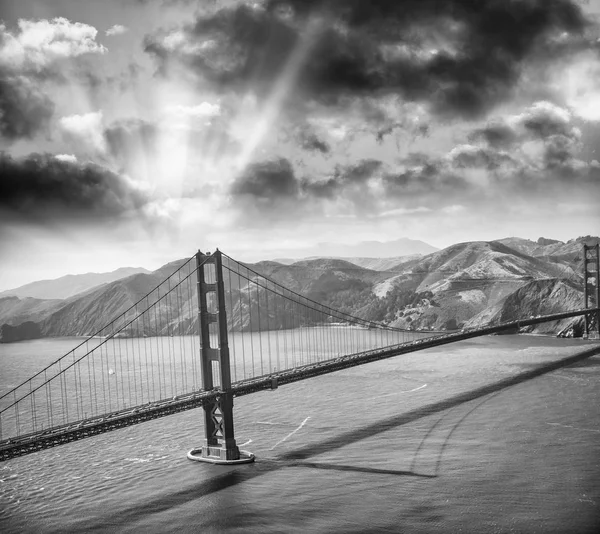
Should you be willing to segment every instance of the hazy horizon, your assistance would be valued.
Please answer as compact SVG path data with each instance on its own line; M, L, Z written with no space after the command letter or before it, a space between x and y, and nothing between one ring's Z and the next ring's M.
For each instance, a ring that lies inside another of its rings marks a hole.
M319 243L311 249L298 249L296 256L289 256L278 255L274 252L264 257L249 254L246 258L234 258L243 262L255 263L261 261L293 260L297 261L320 257L353 258L392 258L402 256L410 256L414 254L426 255L446 248L433 247L431 252L379 255L360 252L362 245L369 244L373 242L363 242L353 245L357 253L337 254L336 249L328 251L326 247L330 243ZM110 273L124 269L144 269L151 272L160 268L169 263L184 259L190 256L169 258L164 262L150 267L146 265L122 265L110 271L101 272L97 271L65 272L52 278L29 280L18 286L6 287L0 287L0 297L3 292L18 289L25 286L39 282L49 282L69 276L103 274ZM413 241L408 238L402 238L398 240L386 242L375 242L382 246L398 243L406 239ZM561 242L566 243L584 236L576 236ZM521 239L526 239L519 236L506 236L502 239L516 238ZM430 246L426 242L418 241L418 243ZM204 249L204 252L212 252L212 249ZM447 246L455 245L462 242L457 242ZM539 238L552 239L545 236ZM537 242L536 238L529 241ZM482 241L495 241L493 240L478 240Z

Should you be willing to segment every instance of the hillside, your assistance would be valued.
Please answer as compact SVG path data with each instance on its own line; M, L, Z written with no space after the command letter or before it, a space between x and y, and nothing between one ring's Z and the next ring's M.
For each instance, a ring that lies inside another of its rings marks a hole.
M383 257L319 257L303 258L303 260L297 259L283 258L272 260L275 262L285 265L290 265L297 262L306 260L329 259L336 259L345 261L366 269L378 271L386 271L391 269L403 262L421 257L423 254L413 254L405 256Z
M537 280L548 280L565 279L579 296L579 302L583 303L581 290L575 288L581 286L581 276L574 270L574 266L525 254L522 247L518 250L498 241L461 243L427 256L415 264L395 266L394 271L399 272L393 280L393 285L413 288L416 295L424 295L422 299L398 312L392 324L397 327L438 330L460 328L466 325L483 325L489 320L497 321L499 317L488 315L490 309L497 309L511 295ZM563 306L559 294L549 296L557 309ZM503 317L520 318L517 308L506 312ZM535 291L535 286L531 285L524 291Z
M168 264L148 274L140 273L106 284L78 296L68 299L67 303L58 310L46 317L40 324L41 331L46 336L91 335L98 331L111 320L122 314L156 287L179 267L185 260L180 260ZM161 323L160 318L152 317L153 321L147 321L145 325L136 325L141 335L163 334L156 331L155 325ZM183 312L179 310L172 317L180 316ZM142 303L139 309L144 309ZM135 331L129 334L136 335Z
M544 279L530 282L476 315L466 322L465 327L472 327L483 324L495 324L512 320L516 317L533 317L582 308L582 296L581 291L574 287L570 283L555 279ZM550 334L555 333L565 335L576 335L580 336L583 330L583 318L579 317L539 325L526 328L527 332Z
M298 261L288 265L273 261L264 261L248 266L254 271L265 275L287 288L338 310L371 320L413 330L450 330L544 314L582 306L581 248L584 238L563 243L545 240L542 244L511 238L502 241L460 243L424 256L406 258L386 270L369 269L342 259L322 258ZM5 342L27 337L89 335L101 329L109 320L123 313L180 266L184 259L166 265L151 273L138 273L91 289L64 300L19 299L14 297L0 299L0 326L0 336ZM254 330L268 318L273 328L291 328L294 309L267 310L257 304L267 300L263 289L248 291L248 282L226 269L225 274L226 299L235 304L228 312L229 325L236 330ZM125 334L130 336L192 333L197 327L197 307L195 291L172 300L161 316L150 317ZM577 319L538 328L536 332L579 334L581 321ZM301 324L310 325L314 319L309 316L301 318ZM248 309L252 310L252 320L248 316Z
M39 299L66 299L75 295L89 290L97 286L121 279L137 273L148 273L147 269L139 268L124 267L108 273L91 273L76 275L67 275L56 279L39 281L27 284L14 289L8 290L0 293L0 297L11 296L15 296L21 298L25 298L29 297Z
M496 241L523 253L534 257L551 259L554 261L561 261L574 262L582 260L582 244L595 245L600 242L600 238L592 236L584 236L564 242L545 238L539 238L537 242L519 238L512 237L503 239Z
M45 300L33 298L19 298L15 296L8 296L4 297L0 297L0 325L7 324L14 326L26 321L32 321L37 322L41 320L64 305L64 301L60 300Z

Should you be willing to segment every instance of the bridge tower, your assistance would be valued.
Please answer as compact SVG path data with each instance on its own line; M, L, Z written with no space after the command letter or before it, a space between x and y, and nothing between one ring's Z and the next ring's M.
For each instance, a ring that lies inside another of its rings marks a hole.
M600 282L599 278L600 272L600 245L584 245L583 255L584 261L584 308L600 308ZM595 314L590 313L585 315L585 323L584 338L600 339L600 311L597 310ZM595 325L595 332L593 331Z
M231 387L231 378L222 263L222 254L218 249L212 254L204 254L199 251L196 255L197 270L198 306L200 336L201 346L200 351L202 375L202 386L204 391L217 391L217 396L211 401L203 406L204 413L205 439L201 448L191 450L188 454L188 459L218 464L232 464L253 462L255 458L253 454L239 450L234 435L233 412L233 395ZM217 340L219 346L211 347L211 337Z

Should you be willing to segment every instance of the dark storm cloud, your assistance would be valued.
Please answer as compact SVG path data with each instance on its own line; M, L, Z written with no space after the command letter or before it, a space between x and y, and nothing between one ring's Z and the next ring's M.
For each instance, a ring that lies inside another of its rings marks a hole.
M527 63L557 59L573 50L574 42L582 46L582 36L588 25L579 5L570 0L529 0L525 1L483 0L378 0L367 2L360 0L271 0L259 8L243 4L200 15L194 24L184 27L176 39L165 33L146 37L146 51L156 57L162 71L166 72L172 63L182 65L219 90L243 93L253 88L259 95L271 88L301 43L312 15L317 16L324 22L311 40L309 57L301 63L295 80L293 97L317 101L325 105L338 105L343 98L396 94L407 100L428 102L435 114L475 118L509 97ZM546 51L552 48L552 58Z
M460 149L455 149L451 154L453 167L460 169L475 168L483 168L492 171L500 168L515 167L518 165L509 154L492 148L467 146L466 148Z
M291 163L286 158L280 158L275 160L255 163L249 165L246 169L235 181L231 186L230 193L235 197L252 197L258 200L269 202L276 202L280 200L297 198L299 191L299 185L294 173Z
M576 171L578 164L577 154L578 148L576 141L571 137L564 135L554 135L549 138L545 142L543 159L546 169L550 170L565 171Z
M566 110L548 102L538 102L519 115L515 116L509 121L494 120L482 128L476 130L469 135L470 141L482 141L486 146L460 152L455 155L454 164L459 167L477 166L492 169L511 162L516 164L517 160L508 155L504 150L517 149L525 142L533 141L542 144L542 158L540 163L545 170L554 171L558 170L575 172L579 176L582 162L577 163L581 145L581 131L573 126L571 114ZM525 168L526 162L522 161L521 166Z
M409 126L404 122L392 122L377 129L375 133L376 140L378 143L382 143L385 137L393 134L395 130L403 131L407 131L412 134L413 138L425 137L429 136L430 128L428 124L423 124L414 126L410 125Z
M363 183L373 176L373 175L381 166L383 162L372 159L365 159L356 164L342 167L336 170L336 177L341 183L354 184L359 184Z
M511 126L516 133L520 138L537 139L546 139L555 135L561 135L572 138L579 137L579 130L573 126L571 113L566 109L545 101L534 103L522 113L514 117Z
M393 166L371 158L348 165L336 165L330 174L322 176L298 175L288 160L282 159L253 165L236 181L230 193L243 209L254 207L254 217L264 222L274 218L292 221L300 211L313 214L335 213L369 217L417 209L427 211L478 208L509 206L515 201L522 204L554 201L558 198L584 202L589 196L600 194L600 168L597 163L587 163L578 158L581 132L572 125L572 117L567 110L547 102L538 102L517 115L501 120L495 119L465 136L475 143L458 145L441 157L419 152L398 159Z
M25 78L4 72L0 69L0 137L12 141L22 138L31 138L40 131L46 129L54 111L54 104L47 96L43 94L30 82Z
M547 102L538 102L519 114L503 120L495 119L485 126L472 132L469 138L481 144L459 146L451 151L447 160L452 171L457 173L469 168L486 170L489 181L489 191L507 198L526 200L537 203L543 200L554 202L558 199L586 202L600 193L600 171L598 166L581 158L581 132L574 124L573 118L568 110Z
M245 5L241 5L234 8L224 8L213 14L199 16L194 24L183 28L182 40L172 44L171 39L162 34L147 36L145 42L145 50L156 57L164 68L170 59L175 59L219 88L241 90L248 84L265 84L269 86L285 65L291 52L297 44L299 36L295 29L276 17Z
M0 153L0 211L40 222L48 220L100 220L112 218L142 207L148 200L145 194L141 192L120 176L102 167L92 164L79 164L75 162L60 160L50 154L32 154L23 158L14 158L4 153Z
M469 183L450 167L447 161L422 154L410 154L401 164L398 171L387 167L379 160L367 159L348 165L337 165L331 175L316 179L297 176L290 162L284 158L252 164L231 186L230 193L236 204L260 206L285 218L294 214L299 208L310 206L315 209L316 203L343 201L358 213L376 213L381 206L394 202L404 207L418 200L421 205L440 204L472 189ZM370 188L374 185L379 185L376 192Z
M521 116L519 121L522 126L530 136L545 139L554 135L561 135L569 137L573 136L573 128L570 123L570 115L565 111L550 105L533 107Z
M302 190L308 196L316 198L324 198L332 200L336 198L345 196L349 193L358 193L357 201L366 201L366 184L382 166L382 162L377 160L369 159L365 159L353 164L343 166L337 165L332 176L324 180L312 181L302 180ZM362 198L359 193L363 193Z
M490 123L484 127L473 131L469 136L469 140L473 142L483 141L493 148L507 148L513 145L518 140L518 135L511 126L500 123Z
M297 176L290 162L284 158L251 164L234 182L230 189L230 193L236 201L245 201L249 200L258 203L262 206L274 209L289 210L292 202L296 208L303 204L310 203L316 200L334 200L345 197L358 205L367 201L367 184L381 167L383 162L375 160L363 160L355 164L344 166L336 166L332 176L318 180L310 180L306 178Z
M322 139L313 131L308 127L299 127L296 133L295 139L300 147L308 151L316 151L327 155L331 150L329 143Z
M419 204L427 206L432 200L436 203L445 200L450 201L453 197L457 196L469 189L469 184L457 174L449 172L441 161L434 158L428 158L427 162L415 167L405 169L399 172L389 172L384 175L382 181L387 195L412 202L419 198Z

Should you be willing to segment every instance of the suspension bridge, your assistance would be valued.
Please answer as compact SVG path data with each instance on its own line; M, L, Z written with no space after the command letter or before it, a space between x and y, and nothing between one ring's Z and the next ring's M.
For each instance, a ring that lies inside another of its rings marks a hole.
M189 459L219 463L241 463L255 460L251 453L240 450L235 441L233 410L234 398L362 364L494 333L517 332L523 327L584 315L586 336L600 321L599 249L595 247L584 247L584 308L453 332L414 332L366 320L318 303L219 251L212 254L199 253L178 265L171 275L102 328L85 339L70 351L0 397L0 461L199 407L203 407L205 438L202 447L191 449Z

